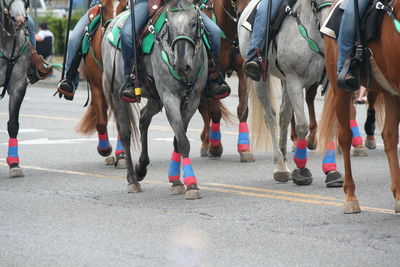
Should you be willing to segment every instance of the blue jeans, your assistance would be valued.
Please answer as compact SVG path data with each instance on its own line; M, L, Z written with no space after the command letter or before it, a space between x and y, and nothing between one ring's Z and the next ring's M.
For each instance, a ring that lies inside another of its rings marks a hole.
M129 15L122 29L121 34L121 40L122 54L124 61L124 72L125 76L132 74L131 73L131 64L133 57L133 41L131 27L131 19ZM220 53L221 31L219 27L208 17L202 12L200 14L202 18L204 23L205 29L209 38L211 49L215 57L219 59ZM148 7L147 0L137 0L135 7L135 18L136 34L138 35L146 24L148 20Z
M355 15L354 0L347 0L347 4L341 22L338 40L338 58L337 69L338 73L341 71L345 62L348 58L354 47L356 39L356 34ZM360 19L363 17L369 4L372 3L372 0L358 0L359 8L359 15Z
M65 65L67 75L69 80L73 82L74 86L78 86L79 77L77 69L69 70L73 60L81 48L81 41L84 36L86 27L89 23L88 12L86 12L80 19L75 26L72 32L70 33L68 43L68 49L66 59L66 67ZM90 8L99 3L99 0L92 0L91 5L90 3Z
M247 53L247 59L252 59L249 57L254 57L256 50L262 50L264 45L267 28L267 20L268 0L262 0L258 6L255 18L253 25L253 30L250 44ZM272 0L271 15L270 21L277 15L279 8L284 0Z
M27 26L29 35L29 39L31 44L34 48L36 48L35 29L35 24L32 18L28 15L27 16Z

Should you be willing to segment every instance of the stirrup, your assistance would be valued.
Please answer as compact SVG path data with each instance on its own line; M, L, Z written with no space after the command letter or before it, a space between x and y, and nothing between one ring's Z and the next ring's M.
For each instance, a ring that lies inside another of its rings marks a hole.
M127 76L126 75L125 81L119 90L118 94L120 99L127 102L131 103L140 102L141 94L141 88L138 86L135 87L135 79L136 77L132 74Z
M357 91L360 87L361 86L359 77L356 75L352 74L351 69L350 71L351 65L351 59L347 59L342 69L338 75L337 81L337 85L343 90L352 92Z
M76 90L76 88L72 82L66 78L62 79L58 85L57 90L59 94L64 95L64 98L67 100L72 101Z

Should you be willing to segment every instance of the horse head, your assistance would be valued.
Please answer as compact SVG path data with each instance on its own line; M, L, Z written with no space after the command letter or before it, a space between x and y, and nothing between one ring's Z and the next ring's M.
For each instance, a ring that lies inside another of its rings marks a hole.
M166 35L168 45L173 54L173 58L172 65L176 72L182 76L187 77L193 69L194 58L202 48L202 40L201 35L202 27L202 23L199 12L196 7L191 1L183 0L172 1L168 5L167 12Z
M1 13L0 18L2 27L8 32L14 32L23 28L27 19L27 9L29 6L29 0L0 0Z

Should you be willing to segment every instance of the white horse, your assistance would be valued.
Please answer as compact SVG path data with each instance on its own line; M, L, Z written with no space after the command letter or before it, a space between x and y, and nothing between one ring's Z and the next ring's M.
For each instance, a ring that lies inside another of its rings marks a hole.
M281 182L286 182L292 177L294 183L301 185L309 185L312 181L311 172L306 168L307 156L306 139L309 129L304 107L305 102L304 89L322 81L324 76L323 39L319 31L321 22L328 16L331 1L321 0L301 0L296 3L283 22L280 31L272 42L269 51L269 68L266 81L254 82L255 91L264 111L264 121L271 134L274 154L274 163L276 167L274 171L274 179ZM287 166L286 159L287 132L293 109L296 120L296 132L298 137L294 160L297 167L291 174ZM243 12L239 20L238 29L240 49L242 56L246 56L248 46L251 39L251 32L242 26L251 11L258 1L252 1ZM268 83L272 75L282 80L283 90L283 101L281 106L279 123L280 129L280 140L278 145L276 114L272 104L273 92L273 83ZM337 171L328 179L331 184L337 182L341 185L342 178ZM260 131L253 128L253 132ZM299 33L301 28L303 35ZM259 115L263 112L259 110Z

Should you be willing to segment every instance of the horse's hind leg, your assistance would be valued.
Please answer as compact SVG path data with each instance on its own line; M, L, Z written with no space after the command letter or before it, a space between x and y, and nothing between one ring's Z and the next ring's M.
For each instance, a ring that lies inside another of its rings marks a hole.
M238 151L240 154L240 162L253 162L254 158L250 148L250 141L249 130L247 122L248 114L248 100L247 81L247 77L245 76L241 63L240 67L237 72L239 79L239 86L238 90L239 98L239 104L237 108L237 115L240 122L239 126L238 147Z
M107 104L103 92L102 87L96 84L96 82L91 82L92 104L95 110L97 118L97 122L96 126L98 133L99 142L97 148L98 152L101 156L105 157L109 156L112 152L112 147L109 140L107 129L108 118L107 113Z
M355 156L368 156L368 155L365 148L363 144L363 140L361 135L359 129L356 119L356 109L354 104L352 104L350 110L351 117L350 124L350 128L351 126L353 136L352 139L353 152L352 155Z
M19 115L20 109L26 90L26 84L22 86L21 85L20 89L10 90L9 111L9 120L7 124L9 139L8 151L7 162L10 168L9 173L9 178L23 177L24 175L19 165L18 144L17 136L19 129Z
M202 145L201 144L200 156L203 157L207 157L208 153L209 142L210 122L209 108L210 102L209 100L202 98L198 109L202 117L204 123L203 125L203 129L200 137Z
M364 146L369 149L375 149L376 147L376 143L374 135L375 131L375 119L376 121L375 115L375 111L374 107L378 96L378 93L371 91L369 91L367 95L368 100L368 104L367 117L364 125L364 129L366 133L366 138L364 142Z
M296 148L294 156L294 161L297 167L292 173L292 178L294 183L298 185L310 185L313 179L312 175L308 168L306 168L307 160L307 142L306 138L308 133L308 126L307 119L305 115L304 106L304 96L303 87L302 83L300 79L296 77L291 77L286 80L288 93L291 102L294 109L296 120L296 133L298 137L296 144Z
M162 105L157 101L149 99L145 107L141 111L140 121L139 128L141 136L141 154L139 158L139 163L135 167L135 171L137 175L139 181L143 180L147 173L147 167L150 162L148 154L148 129L152 119L154 115L161 111Z
M121 141L120 134L118 133L116 150L115 151L115 159L114 166L119 169L123 169L127 168L127 164L126 153ZM117 128L119 128L118 125Z
M396 201L395 210L396 213L400 213L400 173L398 157L398 142L399 136L398 129L399 131L400 113L400 102L398 97L394 97L387 93L384 94L385 106L385 120L384 127L382 133L382 137L384 141L384 145L388 160L391 176L391 189L393 193L394 197Z
M220 127L220 123L222 115L218 100L213 100L211 103L209 111L210 112L211 124L209 136L209 141L208 156L212 158L219 158L221 157L223 152L223 148L221 140L222 137Z
M316 141L317 124L315 112L314 101L317 94L318 84L314 84L307 89L306 94L306 101L308 108L309 117L310 121L309 126L309 133L307 139L307 145L308 149L313 150L317 149L316 148L317 140Z

